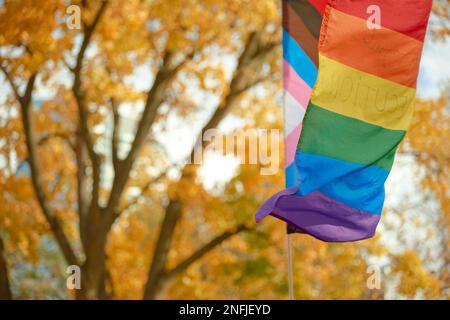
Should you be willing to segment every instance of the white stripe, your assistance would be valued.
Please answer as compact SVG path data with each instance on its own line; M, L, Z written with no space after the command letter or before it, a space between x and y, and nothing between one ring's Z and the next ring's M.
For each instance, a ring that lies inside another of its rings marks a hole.
M305 113L306 109L288 92L284 91L283 97L284 125L284 135L285 137L291 133L303 120Z

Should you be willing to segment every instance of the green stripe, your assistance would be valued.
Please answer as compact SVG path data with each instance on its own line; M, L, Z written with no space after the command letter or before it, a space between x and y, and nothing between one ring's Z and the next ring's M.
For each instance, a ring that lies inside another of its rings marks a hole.
M310 103L305 117L298 150L303 152L325 156L349 162L364 165L375 165L390 171L393 163L396 149L399 144L405 135L405 131L401 130L389 130L376 125L370 124L357 119L347 117L324 109Z

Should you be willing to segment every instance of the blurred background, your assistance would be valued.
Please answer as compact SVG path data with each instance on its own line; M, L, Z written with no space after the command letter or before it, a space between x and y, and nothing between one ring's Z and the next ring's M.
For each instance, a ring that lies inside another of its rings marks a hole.
M208 151L202 165L188 165L185 160L191 154L197 137L207 129L217 129L227 136L243 128L282 129L280 0L130 0L126 1L0 0L0 299L287 299L288 295L285 224L271 217L256 226L252 216L266 198L284 187L282 162L277 175L260 175L260 165L242 165L235 155ZM450 155L449 141L450 35L449 0L435 0L433 6L420 72L414 119L399 153L387 185L385 210L375 238L355 243L337 244L324 243L305 235L294 235L295 298L300 299L449 299ZM81 267L81 290L71 290L67 287L68 265ZM366 283L374 270L380 273L381 286L372 290Z

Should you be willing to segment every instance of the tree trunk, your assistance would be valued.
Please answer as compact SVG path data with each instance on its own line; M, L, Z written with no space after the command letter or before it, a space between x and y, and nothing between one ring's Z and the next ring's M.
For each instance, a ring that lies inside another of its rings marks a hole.
M0 300L10 300L12 299L12 295L10 290L10 286L8 276L7 262L5 257L3 240L0 236Z
M84 248L86 258L81 270L81 289L77 293L76 298L85 300L86 299L92 300L101 299L110 299L109 295L107 294L105 281L106 277L106 244L111 224L107 219L108 215L104 212L98 209L94 209L94 212L90 212L88 216L89 218L88 225L85 232L87 232L86 239L86 244Z
M106 299L105 279L106 271L106 261L104 251L104 246L100 246L100 242L90 246L89 253L86 254L86 260L81 270L81 290L78 291L76 298L83 300L89 300Z

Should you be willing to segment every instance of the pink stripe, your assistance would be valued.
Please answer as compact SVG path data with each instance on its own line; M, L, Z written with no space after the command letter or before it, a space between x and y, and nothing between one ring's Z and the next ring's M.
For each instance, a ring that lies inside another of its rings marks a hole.
M299 140L300 135L302 126L302 123L299 123L297 127L285 137L284 144L285 142L285 167L288 167L294 160L297 147Z
M303 79L300 78L295 71L289 64L286 60L283 60L283 65L284 89L290 93L305 109L308 105L312 90Z

